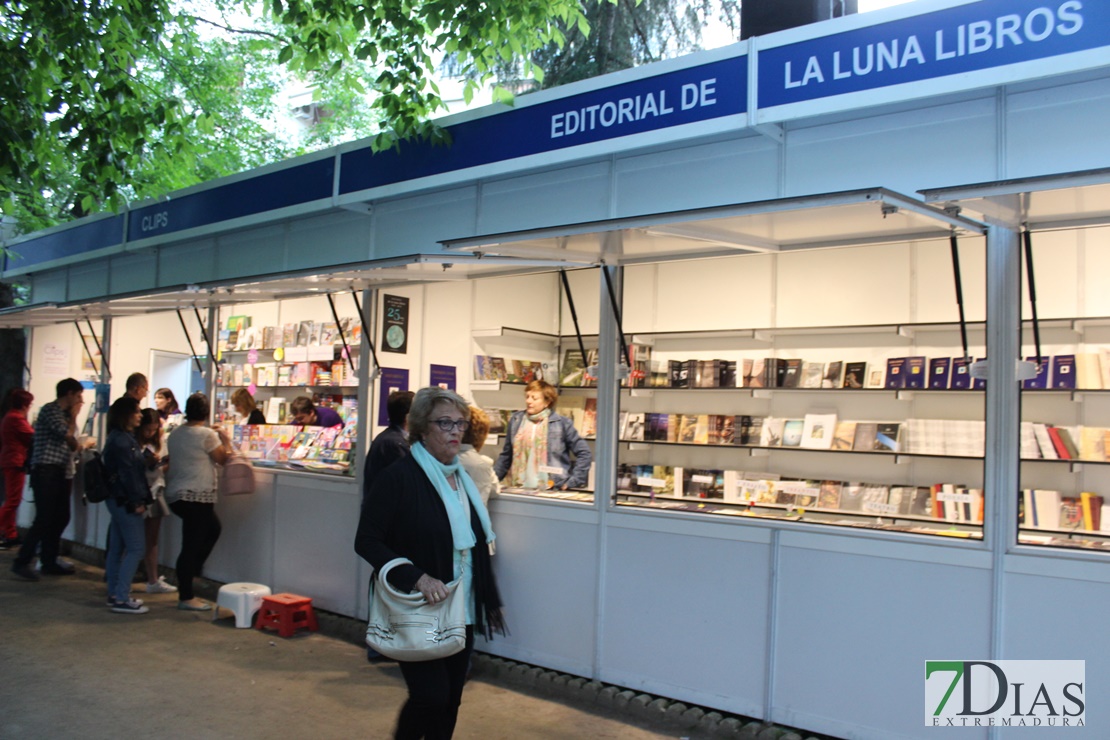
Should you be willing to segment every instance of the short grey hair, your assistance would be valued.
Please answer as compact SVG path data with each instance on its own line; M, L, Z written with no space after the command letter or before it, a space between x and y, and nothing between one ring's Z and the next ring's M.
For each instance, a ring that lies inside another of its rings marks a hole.
M423 440L430 427L432 414L436 405L442 402L448 403L456 407L466 420L470 419L469 403L455 392L437 387L427 387L417 391L408 415L408 430L410 442L415 443Z

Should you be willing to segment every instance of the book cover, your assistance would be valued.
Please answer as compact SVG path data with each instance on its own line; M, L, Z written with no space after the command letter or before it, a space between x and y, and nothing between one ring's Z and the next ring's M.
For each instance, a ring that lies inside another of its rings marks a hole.
M1079 459L1090 461L1106 462L1106 453L1104 444L1106 429L1099 427L1079 427Z
M736 387L749 387L753 376L755 365L755 361L750 358L746 358L737 362L736 371Z
M858 511L862 510L864 487L861 483L855 482L850 482L843 485L841 489L840 502L839 509L846 511Z
M759 445L763 447L780 447L783 443L783 431L785 420L778 417L765 417L762 422L759 439Z
M1101 530L1101 512L1104 502L1104 498L1100 495L1089 492L1083 492L1080 494L1083 519L1083 528L1088 531L1096 532Z
M583 417L582 436L586 438L595 438L597 429L597 398L586 398L583 410Z
M1103 388L1099 360L1099 353L1076 353L1076 387L1080 389L1099 390Z
M819 481L810 481L806 480L804 486L795 490L795 505L801 508L809 508L817 506L821 485Z
M688 369L688 365L687 361L670 360L668 366L668 371L670 387L675 388L687 388L691 387Z
M905 373L907 358L903 357L897 357L893 358L888 358L886 362L886 370L884 387L887 389L902 389L906 387L906 377Z
M800 419L791 419L784 422L782 434L782 447L800 447L804 429L804 420Z
M880 367L871 367L868 372L867 379L865 383L865 388L874 389L885 388L885 366Z
M475 355L474 360L474 380L495 380L495 374L489 357L484 355Z
M1043 423L1034 422L1033 426L1035 438L1042 458L1052 460L1060 459L1059 455L1048 431L1048 425Z
M836 509L840 508L840 503L842 484L836 481L828 480L822 482L820 488L818 496L817 507L824 509Z
M806 414L803 421L803 429L800 444L801 448L825 450L832 449L837 422L837 416L834 412L826 414Z
M693 386L699 388L711 388L716 387L719 380L719 365L717 360L700 360L695 362L695 373Z
M674 443L678 441L679 433L681 422L681 415L675 414L667 414L666 429L667 433L666 440L668 442Z
M952 359L951 380L950 388L955 389L971 389L970 363L970 358L956 357Z
M857 426L857 422L853 421L839 421L835 428L831 449L835 450L848 451L852 450Z
M1079 459L1079 450L1075 443L1074 438L1070 429L1066 427L1054 427L1061 441L1068 453L1071 459Z
M979 377L972 377L972 389L977 390L981 390L985 389L986 383L986 379ZM980 357L975 359L976 363L985 361L988 358Z
M495 380L506 381L508 380L508 370L504 358L498 357L490 357L490 362Z
M803 360L797 358L789 358L791 359L780 360L777 387L786 388L798 388L801 380Z
M696 416L696 422L693 443L702 445L709 444L709 439L710 417L706 414L700 414Z
M1030 390L1045 389L1048 387L1050 358L1047 356L1042 356L1038 364L1036 356L1025 357L1025 361L1036 365L1036 374L1033 378L1022 381L1022 386L1023 390Z
M645 438L645 413L632 412L627 414L624 427L622 431L622 439L630 441L643 441Z
M718 380L717 387L726 388L736 387L738 378L738 365L736 361L732 360L718 360Z
M1074 354L1057 355L1052 358L1052 366L1051 387L1059 389L1076 389L1076 376L1075 367L1076 359Z
M899 445L899 435L901 427L901 423L881 423L877 425L874 450L881 451L898 452L900 448Z
M862 511L878 514L884 514L889 513L886 508L889 496L889 486L878 484L867 484L863 486L862 507Z
M748 428L748 435L746 444L753 445L758 445L762 437L762 431L765 419L762 417L751 416L749 419L750 424Z
M867 362L849 362L845 364L843 387L850 389L863 389L867 375Z
M1074 459L1063 439L1061 428L1053 426L1048 426L1047 430L1053 446L1057 454L1059 459Z
M928 377L928 388L935 390L945 390L949 388L949 383L951 364L951 358L947 357L938 357L929 360Z
M904 368L905 384L905 388L910 389L922 389L926 387L926 358L923 356L908 356L906 360Z
M580 349L567 349L564 353L562 363L559 370L559 385L567 387L583 387L585 378L585 359Z
M677 442L687 444L694 444L696 441L698 422L698 415L692 414L682 414L680 419Z
M800 387L805 388L821 388L824 380L825 368L822 363L814 362L803 362L802 375L800 383Z
M1083 509L1081 496L1061 496L1060 501L1059 524L1059 528L1075 530L1083 529Z
M1032 502L1034 511L1036 526L1042 529L1059 529L1060 520L1061 496L1060 491L1045 489L1032 489Z
M720 445L734 445L736 435L735 424L735 417L730 415L711 415L710 421L709 443Z
M878 429L878 424L873 422L857 422L855 430L855 434L852 447L853 451L873 451L875 447Z
M824 373L821 384L821 388L831 389L840 388L843 382L842 378L844 369L844 365L843 361L833 361L826 364Z
M308 346L312 335L314 322L305 320L298 323L296 331L296 338L295 342L296 346Z
M767 368L766 370L767 362L766 358L754 358L751 362L751 366L746 368L746 373L744 381L745 387L758 388L766 387L765 383Z

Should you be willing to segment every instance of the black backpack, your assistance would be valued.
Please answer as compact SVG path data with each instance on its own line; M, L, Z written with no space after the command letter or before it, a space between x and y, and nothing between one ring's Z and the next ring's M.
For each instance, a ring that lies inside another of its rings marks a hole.
M90 503L99 503L105 501L111 494L111 485L113 478L108 471L99 452L93 451L90 459L84 462L83 467L84 499Z

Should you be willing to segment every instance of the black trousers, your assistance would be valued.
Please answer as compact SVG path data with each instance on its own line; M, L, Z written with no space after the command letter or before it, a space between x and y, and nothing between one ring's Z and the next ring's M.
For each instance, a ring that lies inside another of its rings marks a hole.
M466 648L454 655L434 661L414 662L399 662L400 668L410 695L401 710L395 734L396 740L449 740L453 735L474 642L473 626L467 626Z
M31 474L31 486L34 493L35 515L32 524L15 560L16 565L27 566L34 557L36 549L41 546L40 561L45 568L56 564L60 546L60 539L70 520L70 504L72 481L65 476L65 465L40 465L33 468Z
M219 538L221 531L221 525L215 513L214 504L202 503L178 500L169 504L171 511L182 519L182 541L181 550L176 565L180 602L194 599L193 584L193 577L200 575L204 564Z

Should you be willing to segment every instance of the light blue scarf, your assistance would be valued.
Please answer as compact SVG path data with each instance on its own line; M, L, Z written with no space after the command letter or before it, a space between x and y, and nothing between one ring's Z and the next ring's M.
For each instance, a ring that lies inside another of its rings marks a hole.
M471 505L477 513L488 543L492 543L495 539L488 512L475 485L469 475L465 472L456 456L451 464L444 464L437 460L429 453L420 441L411 446L411 454L430 480L440 497L445 507L451 527L454 546L455 550L469 550L475 546L476 541L467 512L456 492L450 486L446 477L457 473Z

